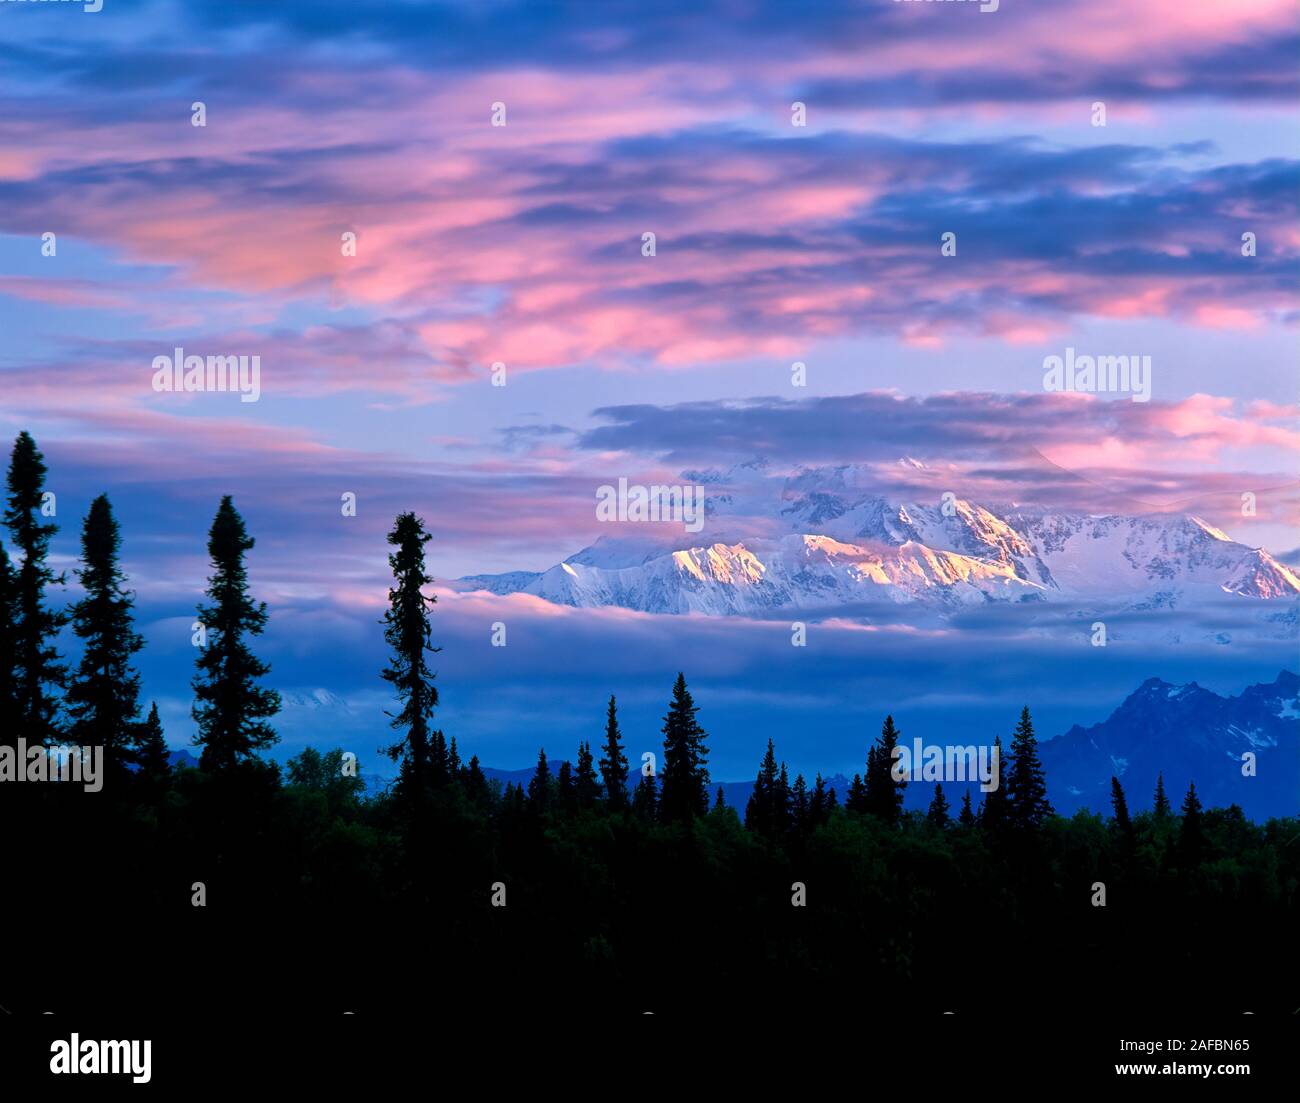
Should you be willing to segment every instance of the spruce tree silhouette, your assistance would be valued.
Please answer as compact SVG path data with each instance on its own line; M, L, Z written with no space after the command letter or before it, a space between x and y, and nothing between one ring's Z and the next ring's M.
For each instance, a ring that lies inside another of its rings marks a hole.
M936 783L933 797L927 812L927 821L937 828L947 828L950 824L949 805L943 792L941 784Z
M1006 756L1002 752L1001 737L995 737L994 742L998 767L995 787L985 794L977 819L982 829L996 836L1005 830L1010 821L1010 813L1007 782L1010 769Z
M443 788L451 778L450 757L450 749L444 734L440 729L436 729L429 736L429 782L435 788Z
M483 771L477 755L473 755L466 770L465 777L465 786L466 794L471 803L481 810L487 810L492 805L492 797L491 788Z
M706 734L695 718L697 709L687 688L684 675L679 671L662 731L664 736L664 762L659 800L659 818L665 823L686 821L707 814L709 775L707 765Z
M962 806L958 818L958 823L964 828L973 828L977 822L975 813L973 808L969 788L963 792Z
M165 789L171 775L170 757L165 740L156 702L152 702L146 720L136 725L133 735L132 759L138 769L137 778L142 785L156 793Z
M789 815L790 829L800 839L805 838L810 829L810 799L805 778L799 774L790 790L789 805Z
M747 829L773 843L783 838L787 825L780 809L779 775L773 740L768 739L766 751L760 765L752 792L746 805L744 823Z
M865 779L865 810L890 825L897 825L902 809L907 780L895 780L893 773L895 762L894 752L898 744L899 736L891 714L887 716L882 727L881 736L868 755L868 767Z
M566 760L561 763L557 776L556 797L557 806L561 815L567 818L576 813L578 807L575 783L571 764Z
M831 805L825 782L819 771L815 778L814 787L809 799L808 817L810 830L814 830L828 820Z
M846 808L850 811L858 813L865 813L868 809L866 784L860 774L855 773L849 785L846 800ZM873 770L875 758L875 749L873 744L868 753L868 771Z
M1167 797L1163 781L1163 775L1161 771L1158 775L1154 798L1154 815L1159 820L1166 820L1171 815L1171 806Z
M271 668L253 655L246 640L263 632L268 619L265 603L254 602L250 595L244 556L256 543L246 530L244 522L228 494L222 500L210 530L208 548L213 570L206 593L212 604L199 606L198 619L208 635L196 661L196 674L192 684L196 700L191 712L198 729L193 743L201 748L199 768L208 773L225 773L254 759L256 752L274 744L278 738L268 719L280 710L280 694L257 683Z
M1125 793L1117 777L1111 776L1111 800L1115 825L1126 839L1131 839L1133 832L1133 827L1128 808Z
M435 766L429 723L438 702L438 691L425 657L441 650L432 646L429 612L437 598L423 594L423 587L432 580L426 575L424 545L431 539L422 520L412 512L400 513L386 539L395 549L388 558L395 584L389 589L389 608L383 619L385 640L393 652L381 676L392 686L403 708L394 716L390 714L390 726L404 733L386 752L395 761L399 760L398 796L420 815L434 781Z
M73 605L70 618L74 633L84 644L81 660L67 688L66 701L70 719L69 738L78 745L103 747L110 784L124 782L140 730L138 697L140 678L132 666L132 657L144 646L144 640L133 628L133 595L124 588L125 577L119 565L120 531L107 496L101 495L93 501L84 522L81 537L81 567L76 573L86 595Z
M599 765L606 792L606 799L611 810L627 809L628 804L627 784L629 773L629 763L625 754L617 718L615 698L612 694L608 702L604 752Z
M551 773L544 748L539 751L538 763L533 776L529 781L527 789L530 810L537 816L543 815L551 809Z
M17 703L11 735L24 738L30 746L52 741L59 733L59 693L65 685L67 671L55 646L55 638L67 620L66 614L47 607L46 586L64 585L64 575L54 573L48 564L49 542L59 527L41 519L47 469L42 455L29 433L23 430L15 440L7 475L8 498L4 521L23 560L16 570L14 589L14 695Z
M588 741L581 741L579 745L575 775L575 794L578 808L585 810L595 807L599 802L601 794L601 785L596 773L592 751Z
M1037 828L1053 811L1047 797L1046 780L1037 749L1037 743L1029 711L1025 706L1012 738L1010 753L1011 763L1006 773L1009 816L1013 826L1023 829Z
M1198 866L1204 857L1206 844L1202 804L1196 791L1195 784L1191 782L1182 804L1181 812L1182 816L1177 845L1180 867L1185 874Z

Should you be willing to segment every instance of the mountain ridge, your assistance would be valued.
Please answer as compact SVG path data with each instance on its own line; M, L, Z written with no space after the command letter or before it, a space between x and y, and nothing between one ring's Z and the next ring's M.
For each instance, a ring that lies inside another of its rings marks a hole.
M1149 631L1163 629L1169 618L1150 617L1154 611L1192 613L1228 604L1236 631L1276 637L1294 632L1296 619L1279 606L1300 607L1300 575L1263 548L1242 543L1194 514L1103 514L1015 509L1002 516L978 504L945 494L938 504L892 501L865 487L866 475L850 466L804 470L786 479L776 505L759 491L765 467L741 465L742 475L685 472L709 487L734 481L731 492L706 498L709 540L676 540L664 525L636 537L623 528L544 570L466 576L451 583L452 590L530 594L555 604L584 608L615 606L646 613L762 617L784 612L872 619L871 606L947 618L961 610L992 604L1049 606L1092 618L1106 610L1147 614ZM1218 643L1231 640L1216 624L1201 631ZM1145 630L1130 623L1129 634Z

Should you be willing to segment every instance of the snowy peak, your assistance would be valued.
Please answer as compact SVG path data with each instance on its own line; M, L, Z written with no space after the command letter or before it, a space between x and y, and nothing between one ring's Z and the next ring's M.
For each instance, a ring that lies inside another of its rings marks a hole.
M503 588L500 575L460 579L459 588L528 593L559 604L581 607L614 605L646 612L760 616L779 609L831 612L843 606L864 603L921 601L944 609L993 600L1038 600L1043 588L1018 576L1013 565L929 547L919 542L860 544L818 534L794 534L776 539L694 546L655 555L637 566L595 566L574 557L542 573L513 575Z
M1242 557L1223 586L1224 592L1265 599L1284 598L1300 592L1300 576L1262 549L1251 549L1248 555Z
M1153 708L1165 708L1171 702L1180 708L1196 706L1199 699L1215 697L1194 682L1178 685L1174 685L1157 678L1150 678L1119 705L1114 716L1139 716Z
M928 500L897 501L879 493L879 469L859 464L803 469L784 477L761 458L721 471L685 471L683 478L707 487L705 538L695 542L677 526L624 526L545 571L464 577L457 586L501 594L523 592L560 604L582 607L614 605L646 612L763 616L776 610L825 611L884 601L944 615L973 604L1031 601L1061 603L1075 620L1095 617L1104 607L1139 614L1202 608L1243 598L1260 605L1283 603L1283 609L1258 615L1262 630L1272 633L1294 631L1300 575L1265 551L1239 543L1197 516L999 512L941 491ZM925 482L935 473L907 457L897 466ZM1228 642L1216 628L1207 638Z
M309 688L311 689L280 690L282 707L286 709L297 709L339 711L346 711L350 707L346 701L334 692L323 688Z
M1136 592L1207 587L1254 598L1294 597L1300 593L1300 578L1264 551L1235 542L1219 530L1194 517L1162 515L1151 516L1047 514L1034 517L1012 518L1063 591L1072 594L1103 592L1108 588Z
M1188 523L1192 526L1200 528L1202 532L1212 539L1228 543L1232 543L1231 538L1221 530L1211 525L1200 518L1193 515L1188 515L1186 519Z

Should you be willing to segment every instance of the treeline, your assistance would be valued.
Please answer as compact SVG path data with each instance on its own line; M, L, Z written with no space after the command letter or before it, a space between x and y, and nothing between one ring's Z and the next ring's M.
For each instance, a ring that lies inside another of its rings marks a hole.
M80 599L59 610L51 596L67 582L48 563L55 523L44 514L46 465L31 436L20 434L11 453L4 520L15 556L0 548L0 697L3 744L103 746L109 765L103 793L88 794L68 785L0 785L0 829L47 857L13 865L11 917L25 930L95 936L110 946L101 1000L122 1002L158 990L225 1007L269 986L286 1005L341 1007L418 1004L436 991L465 1008L557 1004L603 999L623 1008L693 1007L699 999L813 1002L884 990L893 1006L1016 1007L1024 987L1008 983L1005 961L1082 1004L1113 1002L1117 985L1149 1001L1258 1000L1259 973L1226 968L1218 956L1249 924L1251 954L1267 955L1274 973L1298 977L1295 927L1300 869L1300 822L1249 823L1238 807L1205 810L1191 787L1176 815L1160 782L1153 811L1131 817L1120 782L1113 780L1113 815L1053 814L1028 708L1001 758L1001 784L974 806L967 788L955 815L940 784L925 813L903 810L904 781L891 772L900 734L889 716L845 794L789 772L769 740L744 812L727 806L709 776L707 736L683 674L671 686L655 768L630 763L614 696L606 702L603 734L556 765L543 749L528 785L499 785L434 723L438 700L426 524L412 512L399 515L387 537L392 578L383 622L397 779L387 792L369 796L345 749L307 749L280 766L266 759L280 702L253 647L269 616L252 594L244 559L254 543L230 496L221 500L207 538L211 563L192 682L199 768L171 770L156 706L141 708L132 594L120 565L121 536L107 497L95 498L81 528ZM73 961L32 964L31 984L86 1002ZM56 638L70 624L82 650L75 667L57 652ZM176 994L178 961L188 988Z

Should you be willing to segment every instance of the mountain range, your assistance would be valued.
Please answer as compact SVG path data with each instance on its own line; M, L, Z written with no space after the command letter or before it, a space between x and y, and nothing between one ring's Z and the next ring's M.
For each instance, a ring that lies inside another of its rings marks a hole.
M1106 720L1085 729L1078 725L1039 746L1051 797L1058 810L1068 813L1080 807L1109 808L1111 774L1119 778L1133 810L1151 806L1158 773L1163 773L1165 791L1176 808L1193 780L1206 807L1238 804L1253 818L1300 815L1300 676L1289 670L1281 672L1273 683L1251 685L1236 697L1223 697L1194 683L1174 685L1153 677L1143 683ZM1253 777L1243 773L1245 753L1255 755Z
M1011 509L999 513L946 492L933 501L895 501L873 492L874 470L855 465L803 470L782 480L769 478L761 461L722 472L684 472L682 477L716 491L706 498L708 542L672 537L669 525L645 526L645 536L630 535L626 526L545 570L469 576L452 583L455 590L530 594L556 604L585 608L615 606L648 613L764 617L839 617L862 620L938 618L941 622L971 608L1004 605L1026 608L1037 625L1075 627L1075 621L1117 614L1129 636L1155 631L1169 639L1186 632L1227 644L1235 632L1281 639L1296 635L1300 576L1266 550L1242 543L1191 514L1104 515Z
M1251 685L1236 696L1222 696L1193 683L1175 685L1154 677L1144 682L1103 721L1086 728L1076 725L1055 738L1040 738L1040 753L1054 807L1066 816L1083 807L1108 814L1111 800L1110 777L1119 777L1133 813L1152 807L1157 777L1163 775L1165 790L1176 810L1190 782L1194 781L1205 807L1238 804L1253 820L1300 815L1300 674L1286 669L1271 683ZM710 795L721 785L726 803L743 814L754 780L713 782ZM484 768L489 779L526 786L535 768L512 769ZM915 810L927 808L934 786L918 781L908 786L904 805ZM826 774L826 783L844 801L849 781L842 773ZM963 784L944 784L954 816L959 806ZM1255 754L1253 775L1243 773L1244 753ZM369 789L383 788L385 780L367 776ZM977 806L982 794L972 785L972 800ZM558 772L562 759L553 759L551 769ZM1003 733L1003 746L1009 746L1009 733Z

